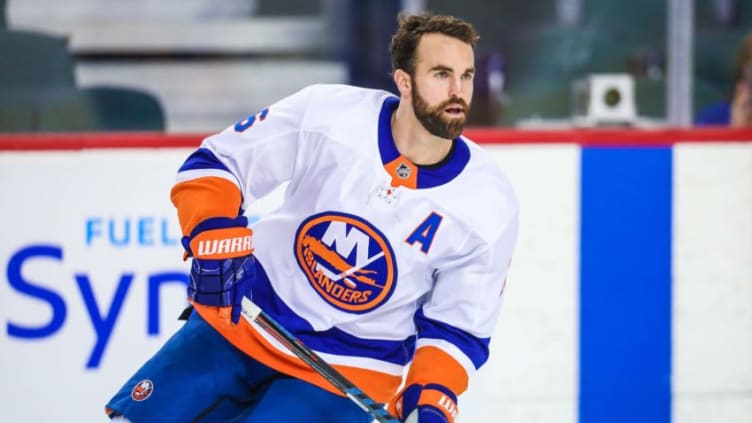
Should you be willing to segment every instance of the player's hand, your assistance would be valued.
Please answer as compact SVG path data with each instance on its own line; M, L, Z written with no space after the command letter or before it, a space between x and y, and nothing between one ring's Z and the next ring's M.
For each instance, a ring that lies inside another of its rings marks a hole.
M389 405L390 411L404 423L453 423L457 413L456 396L447 388L441 385L435 384L421 385L417 384L413 384L404 389Z
M241 311L241 302L244 296L250 296L250 291L254 275L254 259L251 254L243 257L220 260L204 260L194 258L191 266L190 281L188 288L188 295L191 300L203 305L223 307L231 306L231 319L233 323L238 323Z
M241 310L241 302L244 296L250 296L251 285L255 278L255 267L251 240L252 230L246 226L248 220L244 217L234 218L215 218L206 220L197 225L190 237L183 237L183 244L189 257L193 257L190 275L190 281L187 292L190 299L198 304L221 307L231 307L231 319L234 324L239 321Z

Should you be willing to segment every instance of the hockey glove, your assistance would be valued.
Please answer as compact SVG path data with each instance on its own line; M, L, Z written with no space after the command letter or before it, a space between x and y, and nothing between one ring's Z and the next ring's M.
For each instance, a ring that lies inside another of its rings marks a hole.
M236 324L240 319L242 297L250 294L251 284L255 277L253 251L251 239L252 231L247 225L247 219L243 216L234 219L226 218L211 218L199 223L190 235L181 239L188 257L193 257L190 275L190 281L187 292L190 299L198 304L221 307L231 307L231 321Z
M413 384L403 390L397 397L393 404L395 415L405 423L453 423L457 413L457 399L455 394L450 390L442 385L436 384L429 384L425 385Z

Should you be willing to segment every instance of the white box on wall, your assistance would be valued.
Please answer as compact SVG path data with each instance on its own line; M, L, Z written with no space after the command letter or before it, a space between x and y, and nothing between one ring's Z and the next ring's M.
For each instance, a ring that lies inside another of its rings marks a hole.
M584 79L576 81L573 85L573 97L574 101L573 114L573 121L576 126L624 125L633 125L637 119L637 112L635 102L635 86L633 77L628 74L592 74Z

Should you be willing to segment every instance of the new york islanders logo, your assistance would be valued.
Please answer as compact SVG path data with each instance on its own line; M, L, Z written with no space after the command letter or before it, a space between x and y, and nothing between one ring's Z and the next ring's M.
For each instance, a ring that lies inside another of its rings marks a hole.
M131 392L131 398L135 401L144 401L150 396L154 389L154 385L152 381L148 379L144 379L135 385Z
M364 313L374 309L384 303L392 293L396 282L397 273L396 262L393 251L386 237L370 223L356 216L332 212L325 212L310 217L301 224L296 234L295 253L298 263L311 285L321 297L336 308L353 313Z

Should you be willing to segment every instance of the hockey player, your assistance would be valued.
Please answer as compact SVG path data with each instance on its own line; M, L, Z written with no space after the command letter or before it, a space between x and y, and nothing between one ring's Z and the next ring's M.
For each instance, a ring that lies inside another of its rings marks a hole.
M466 22L453 17L427 14L403 17L391 43L393 78L400 95L342 85L315 85L302 90L209 138L181 166L171 196L178 212L187 257L192 259L189 297L194 309L185 325L122 388L106 406L111 417L138 422L236 421L241 422L369 422L368 416L257 325L241 317L239 302L246 295L376 401L386 402L402 422L452 423L458 411L457 397L466 390L470 376L487 360L489 340L499 313L506 275L517 236L518 205L510 184L485 151L461 135L473 93L475 30ZM248 228L243 209L282 184L288 182L282 206Z

